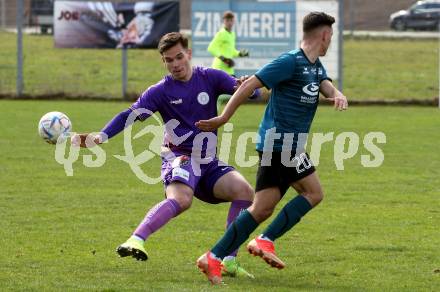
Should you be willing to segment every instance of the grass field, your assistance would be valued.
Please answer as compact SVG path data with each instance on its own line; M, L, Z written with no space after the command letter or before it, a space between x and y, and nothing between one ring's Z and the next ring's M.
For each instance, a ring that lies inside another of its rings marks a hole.
M361 100L368 99L431 99L439 95L439 58L440 50L438 41L432 40L384 40L352 39L344 42L344 93L352 98Z
M344 90L346 95L357 100L374 99L431 99L438 96L439 65L439 43L435 40L391 40L347 39L344 43ZM121 99L121 50L59 49L53 48L53 36L24 35L24 65L25 93L33 95L64 93L68 95L96 96ZM161 79L165 71L156 50L133 50L128 52L128 92L135 97L146 88ZM15 94L16 62L16 34L0 32L0 94Z
M84 291L208 291L212 288L194 266L195 260L212 245L222 233L228 205L213 206L194 201L193 207L150 238L146 246L150 256L147 263L117 258L114 248L127 238L143 217L146 210L163 198L162 185L147 185L140 182L125 163L112 156L124 154L122 134L103 146L107 154L107 162L100 168L85 168L79 160L74 165L74 175L67 178L62 167L54 159L54 147L43 142L36 134L37 122L44 113L53 110L63 111L72 119L74 130L79 132L98 130L115 114L127 105L122 103L25 101L0 101L1 114L0 143L0 215L2 226L0 230L0 290L49 291L55 290ZM261 260L248 255L241 248L240 259L243 265L256 275L256 279L225 279L227 285L216 290L240 291L438 291L440 287L440 193L439 110L434 108L386 107L355 107L344 113L335 113L331 107L320 107L311 132L355 132L361 137L372 130L386 133L387 143L379 145L385 155L383 166L376 168L361 167L360 154L368 154L362 146L356 156L346 161L344 171L337 171L333 159L333 143L324 144L318 169L327 198L296 227L276 242L278 254L288 265L284 271L271 270ZM234 140L242 131L255 131L264 107L259 105L242 106L234 118ZM159 173L159 158L147 163L144 170L152 176ZM255 183L255 168L238 168L251 183ZM150 142L147 136L134 142L137 154ZM253 155L252 145L248 145L248 154ZM290 191L282 203L293 196ZM145 125L138 123L136 131ZM255 234L265 228L265 222ZM91 153L82 150L81 155Z

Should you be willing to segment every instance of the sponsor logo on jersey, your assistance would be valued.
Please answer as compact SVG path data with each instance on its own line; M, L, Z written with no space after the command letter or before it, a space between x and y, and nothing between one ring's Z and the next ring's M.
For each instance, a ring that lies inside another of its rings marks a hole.
M183 102L182 98L174 100L172 100L169 102L172 104L176 104L174 105L180 104L184 103Z
M303 87L303 92L308 95L311 96L318 96L319 91L319 87L318 83L314 82L311 83Z
M304 75L306 75L310 73L311 72L309 72L307 67L304 67L303 74Z
M303 103L312 104L316 103L317 99L317 96L313 97L307 96L301 96L301 102Z
M190 175L188 171L179 167L180 168L174 168L172 172L172 177L179 177L185 179L187 181L189 181L189 177Z

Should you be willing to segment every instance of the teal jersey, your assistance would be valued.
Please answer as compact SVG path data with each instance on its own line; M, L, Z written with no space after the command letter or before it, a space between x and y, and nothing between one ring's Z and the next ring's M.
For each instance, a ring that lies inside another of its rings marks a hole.
M259 127L259 132L260 140L256 147L258 151L280 151L290 149L295 151L297 147L299 134L302 133L307 134L309 130L316 111L319 100L319 88L322 81L328 78L325 69L318 58L315 63L311 63L301 49L297 49L283 54L259 70L255 75L262 83L266 87L272 90L269 102L267 106L261 123ZM284 138L286 141L283 148ZM270 143L273 138L273 145Z

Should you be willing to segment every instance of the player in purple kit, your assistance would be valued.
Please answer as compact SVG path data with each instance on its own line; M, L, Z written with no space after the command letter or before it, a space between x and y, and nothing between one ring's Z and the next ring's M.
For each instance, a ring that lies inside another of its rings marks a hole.
M147 260L148 256L144 244L150 235L162 227L173 218L190 208L194 196L205 202L213 204L224 202L231 202L227 220L228 227L243 209L250 207L254 194L253 189L242 175L232 167L216 159L217 131L206 133L196 127L195 122L217 116L216 98L221 94L232 94L240 82L220 70L190 66L191 51L188 47L188 39L179 33L174 32L164 35L160 40L158 48L169 74L156 84L148 88L131 107L115 116L101 131L101 133L90 138L94 143L99 144L121 132L130 124L129 115L136 114L136 120L144 121L154 112L159 112L163 120L166 124L162 155L162 176L165 189L165 199L151 208L129 239L117 248L117 253L122 257L131 256L139 260ZM224 274L233 276L240 275L253 276L240 267L235 259L238 250L234 250L222 263ZM73 144L85 147L88 134L78 134L72 137Z

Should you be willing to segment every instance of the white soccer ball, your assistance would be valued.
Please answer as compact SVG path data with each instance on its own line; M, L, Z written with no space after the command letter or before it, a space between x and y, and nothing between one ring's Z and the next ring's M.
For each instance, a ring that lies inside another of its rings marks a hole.
M63 113L59 112L49 112L44 115L40 120L38 126L38 131L40 136L48 143L53 144L57 143L59 137L61 137L60 141L66 138L68 133L71 131L72 125L69 118Z

